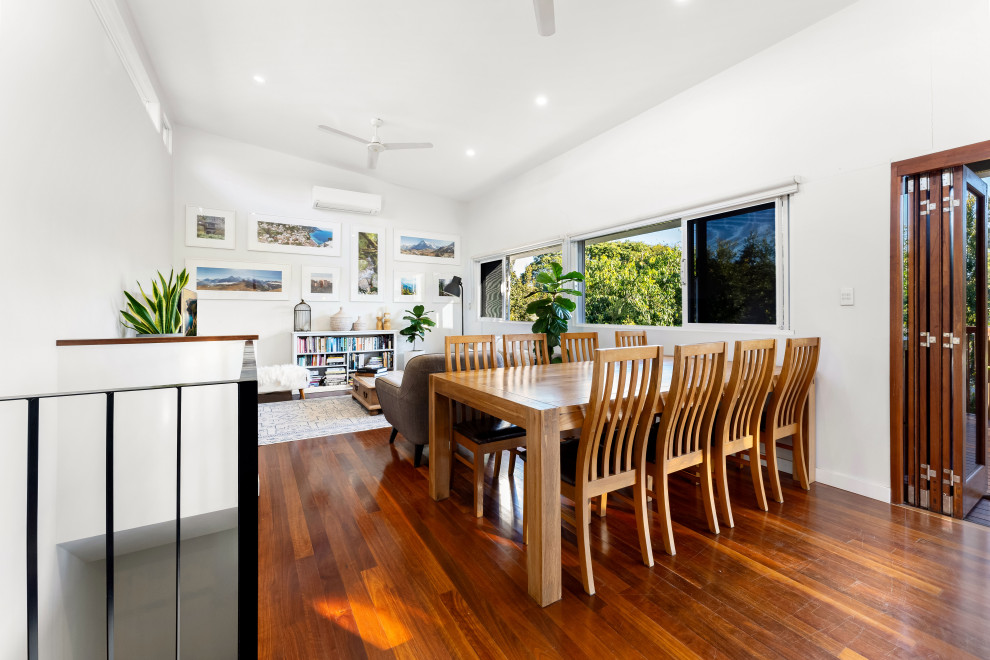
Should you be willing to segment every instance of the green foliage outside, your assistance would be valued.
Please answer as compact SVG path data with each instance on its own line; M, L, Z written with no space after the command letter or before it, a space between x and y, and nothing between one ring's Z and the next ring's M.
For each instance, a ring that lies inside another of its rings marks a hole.
M741 242L733 239L719 239L714 246L708 245L707 273L697 273L700 282L712 282L710 286L699 285L701 292L697 322L709 323L773 324L776 317L776 277L775 246L772 238L762 237L757 230L752 230Z
M586 278L585 322L597 324L680 326L682 322L681 275L681 250L679 246L653 245L637 241L616 241L588 245L585 249Z

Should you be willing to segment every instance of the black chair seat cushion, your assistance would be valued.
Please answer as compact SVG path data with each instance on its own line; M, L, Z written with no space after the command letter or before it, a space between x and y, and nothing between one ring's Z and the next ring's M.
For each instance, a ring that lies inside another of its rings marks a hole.
M487 417L479 419L462 422L454 425L454 430L463 436L480 444L525 436L526 430L498 419Z
M563 441L560 445L560 472L562 481L571 485L576 485L576 468L579 446L579 439L575 438ZM524 461L526 460L526 450L521 448L517 450L517 456Z

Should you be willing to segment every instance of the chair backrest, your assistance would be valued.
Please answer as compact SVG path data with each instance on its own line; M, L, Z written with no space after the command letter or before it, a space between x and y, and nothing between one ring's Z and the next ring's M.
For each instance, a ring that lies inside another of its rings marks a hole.
M658 433L655 461L659 462L664 459L669 463L684 456L684 460L672 464L672 469L700 463L701 450L711 442L713 424L724 382L725 342L713 342L675 347L672 377L669 390L663 406Z
M535 365L544 365L550 363L547 347L547 339L545 334L537 333L530 334L507 334L503 336L503 342L505 365L509 367Z
M615 347L639 346L643 346L647 344L647 336L645 330L617 330L615 333Z
M807 397L816 373L820 350L820 338L790 338L786 339L785 352L782 367L767 408L767 424L776 429L782 429L794 427L802 421Z
M600 350L595 354L590 398L581 434L577 462L577 479L586 483L635 469L644 460L648 437L660 396L663 364L663 348L659 346L645 346L605 349Z
M497 365L495 354L495 335L461 335L463 336L445 336L445 366L447 372L453 372L486 369L495 369Z
M755 439L759 437L760 421L767 396L771 389L776 353L776 343L774 339L735 341L730 377L721 400L716 427L716 437L719 442L732 442L749 438Z
M566 363L571 362L578 362L593 361L594 357L594 353L598 348L598 332L575 332L573 333L562 333L560 337L562 356L562 362Z

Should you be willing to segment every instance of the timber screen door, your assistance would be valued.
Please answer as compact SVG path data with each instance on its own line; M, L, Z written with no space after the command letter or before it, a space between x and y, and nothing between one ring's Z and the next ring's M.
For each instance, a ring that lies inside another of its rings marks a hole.
M904 484L907 503L957 517L964 517L987 489L986 454L988 391L987 374L988 346L986 184L964 166L903 176L901 180L901 225L902 237L904 370Z

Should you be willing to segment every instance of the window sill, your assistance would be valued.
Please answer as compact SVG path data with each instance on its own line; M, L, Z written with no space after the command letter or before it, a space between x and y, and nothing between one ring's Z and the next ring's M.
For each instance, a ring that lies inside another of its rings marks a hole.
M795 336L795 332L790 329L781 329L773 326L727 324L723 325L713 324L689 324L681 327L671 326L654 326L611 324L586 324L572 323L570 331L584 330L593 331L639 330L675 333L689 333L696 334L701 333L741 335L751 335L755 337L784 337ZM482 318L477 320L482 323L513 324L530 328L533 323L526 321L507 321L502 319L488 318Z

